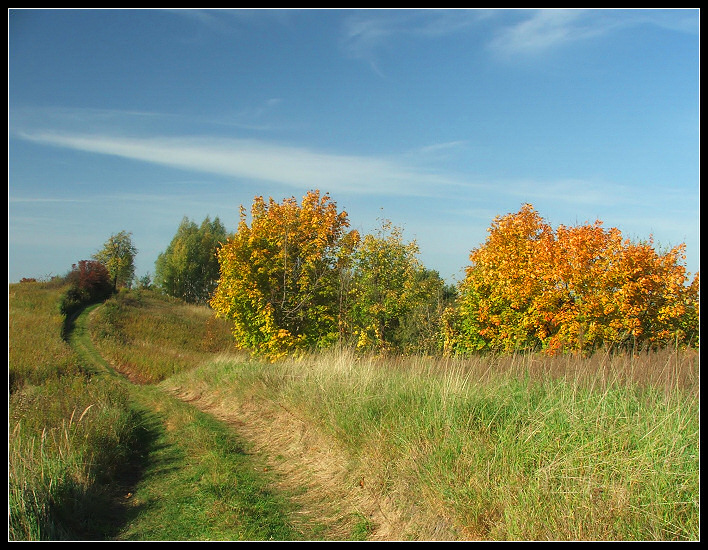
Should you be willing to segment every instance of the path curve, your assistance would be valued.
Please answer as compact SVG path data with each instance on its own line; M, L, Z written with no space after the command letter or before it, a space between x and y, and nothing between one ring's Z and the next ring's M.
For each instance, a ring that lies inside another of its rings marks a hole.
M162 384L166 392L229 425L238 435L253 445L253 451L262 455L279 480L275 489L292 495L298 506L300 518L311 518L322 523L327 540L350 540L355 531L365 535L367 540L398 540L406 528L406 521L391 503L372 493L361 475L353 474L348 466L350 459L330 438L326 438L309 424L278 404L253 399L239 403L221 401L212 388L203 387L198 390L171 385L168 381ZM91 340L89 328L91 316L101 304L86 307L67 324L66 337L68 343L77 351L88 371L121 377L131 382L130 373L119 372L104 359Z

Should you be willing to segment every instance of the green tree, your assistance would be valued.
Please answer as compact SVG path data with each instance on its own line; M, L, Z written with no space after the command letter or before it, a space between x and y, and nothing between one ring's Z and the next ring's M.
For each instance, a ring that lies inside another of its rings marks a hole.
M150 273L146 273L137 280L138 289L149 290L153 288L153 282Z
M122 231L113 235L107 240L102 249L92 256L93 258L103 264L109 272L114 289L121 287L130 287L134 278L135 270L134 260L137 253L137 250L132 242L132 233Z
M454 305L457 295L457 288L453 284L448 284L442 279L437 271L424 268L416 272L414 285L417 290L410 308L401 320L398 336L399 345L402 352L414 354L434 354L443 351L444 342L443 323L444 314L447 308Z
M217 216L212 222L208 215L199 226L185 216L181 222L173 239L165 251L159 255L156 261L155 284L168 295L182 299L187 302L203 304L208 302L216 287L219 276L219 263L216 250L228 239L227 231Z
M420 346L426 347L431 343L429 329L423 325L438 297L442 297L444 283L435 271L426 270L418 258L419 250L416 241L404 242L402 229L394 226L389 220L383 220L376 234L366 235L356 253L354 259L351 288L353 297L349 315L349 328L354 337L358 349L382 351L421 351ZM427 342L415 341L424 334Z

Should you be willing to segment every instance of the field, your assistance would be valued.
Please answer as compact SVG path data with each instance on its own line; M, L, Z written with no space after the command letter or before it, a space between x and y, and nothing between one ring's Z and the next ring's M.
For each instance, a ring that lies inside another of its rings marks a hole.
M458 358L361 356L344 349L270 363L233 352L227 324L213 318L211 312L145 291L125 292L85 313L67 327L55 307L63 288L48 283L22 283L9 288L9 499L11 540L643 540L699 540L699 353L695 350L666 350L652 354L543 357L529 354Z

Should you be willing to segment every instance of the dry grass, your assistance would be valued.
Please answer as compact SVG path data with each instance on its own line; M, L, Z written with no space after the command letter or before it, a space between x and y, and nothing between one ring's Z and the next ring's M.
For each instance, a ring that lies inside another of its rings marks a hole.
M119 297L94 319L94 337L106 355L145 381L162 381L161 387L227 421L261 451L278 475L277 488L291 494L300 505L300 522L320 522L323 538L346 540L364 537L377 540L694 540L699 537L699 352L674 350L629 355L598 353L590 357L519 355L460 358L412 357L362 357L343 349L270 364L226 354L214 360L214 353L228 348L228 330L211 322L208 310L185 306L144 294ZM33 354L59 346L49 357L60 359L50 371L71 371L74 359L62 360L66 347L58 338L52 312L19 289L11 289L11 335L15 335L10 372L25 372L16 365L33 365ZM64 425L77 429L99 411L91 407L80 423L73 421L89 402L56 400L55 410L27 389L15 394L13 412L41 409L52 418L57 442ZM31 307L54 327L46 342L22 334L42 328L22 318ZM43 389L45 395L85 396L80 379L74 391L55 385L74 380L62 375ZM21 447L43 430L25 425L12 431L30 430L12 454L18 458L36 456L38 447ZM104 433L118 423L90 422ZM21 502L32 502L25 492ZM36 426L47 424L39 417Z
M61 337L65 318L59 313L58 300L68 286L52 282L29 282L9 285L8 317L8 345L9 389L13 393L27 384L38 384L49 378L78 374L79 361L74 351Z
M183 370L188 370L221 351L231 349L233 345L229 327L225 321L215 318L213 313L208 307L191 305L180 301L147 291L124 292L107 301L95 314L91 321L91 335L96 347L113 366L137 383L155 383Z
M9 285L9 351L8 364L10 392L8 406L8 539L13 540L47 540L95 535L97 511L105 496L102 485L125 460L131 449L133 418L127 405L126 394L113 380L92 378L83 371L84 363L63 338L64 320L59 311L60 296L69 287L55 282L34 282ZM88 516L95 520L89 524L84 521Z
M370 539L461 540L692 540L698 533L698 354L689 350L645 354L547 358L529 355L463 359L417 358L361 358L345 351L267 365L225 357L188 375L168 380L168 387L230 421L272 459L287 484L306 487L302 495L311 510L319 508L333 530L339 520L345 534L357 512L369 522Z

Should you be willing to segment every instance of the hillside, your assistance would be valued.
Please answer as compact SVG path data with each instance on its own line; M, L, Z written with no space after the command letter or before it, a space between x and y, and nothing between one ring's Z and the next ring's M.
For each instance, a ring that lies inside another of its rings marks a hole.
M89 471L89 485L107 484L119 506L102 515L103 529L78 527L67 533L55 529L49 541L85 533L98 540L511 540L697 540L699 496L698 354L679 350L630 357L599 354L591 358L516 356L461 359L356 357L345 350L272 363L258 361L232 351L228 324L215 320L209 311L146 292L123 293L77 318L66 344L52 328L33 339L26 336L47 323L28 321L39 314L35 300L48 288L10 285L10 373L35 361L62 370L58 379L86 394L84 384L110 380L102 400L119 409L125 440L133 452L123 451L124 462L132 466L104 479ZM14 376L19 381L10 401L10 425L29 427L10 431L11 458L27 458L28 443L41 434L82 425L92 417L100 430L109 429L91 415L103 405L100 401L58 405L55 418L31 420L27 398L56 400L56 377ZM15 540L46 539L46 531ZM45 354L27 354L17 348L35 348ZM103 446L117 449L126 446L117 435L117 443ZM85 450L98 463L102 458ZM74 507L77 516L87 511Z

